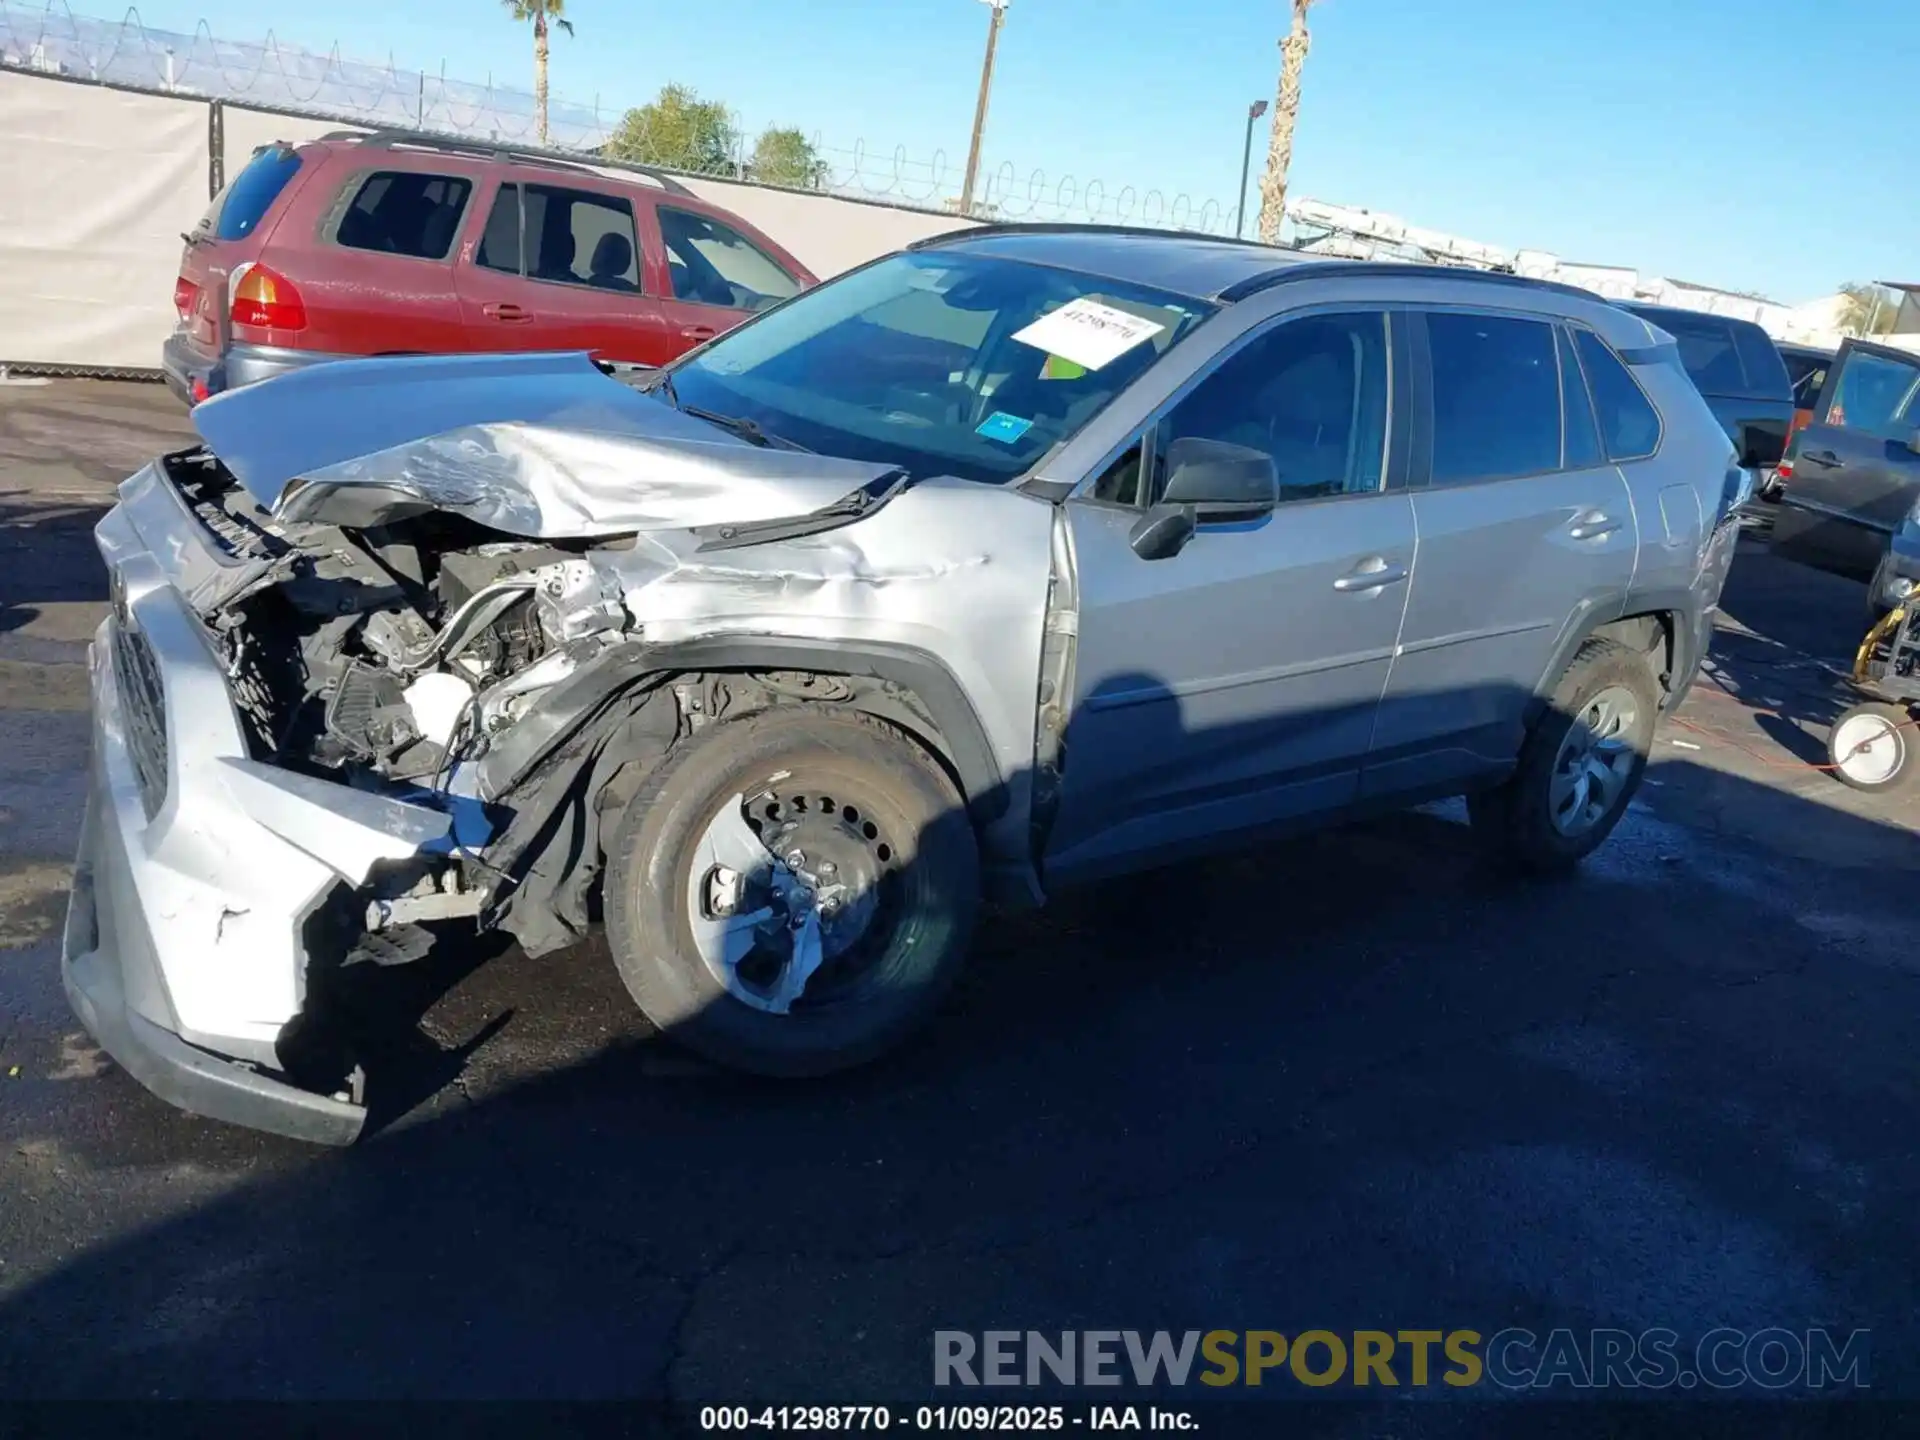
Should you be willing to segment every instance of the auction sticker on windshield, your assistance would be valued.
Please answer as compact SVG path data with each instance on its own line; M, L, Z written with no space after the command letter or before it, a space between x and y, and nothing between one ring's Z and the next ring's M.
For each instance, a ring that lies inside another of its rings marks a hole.
M1166 329L1165 325L1084 297L1067 303L1014 334L1013 339L1090 370L1097 370Z

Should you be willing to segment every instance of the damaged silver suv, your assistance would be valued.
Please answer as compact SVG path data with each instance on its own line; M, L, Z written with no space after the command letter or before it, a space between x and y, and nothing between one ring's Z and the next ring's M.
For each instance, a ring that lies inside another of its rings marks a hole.
M722 1063L776 1076L823 1073L880 1055L924 1022L961 965L981 899L1037 904L1048 889L1379 809L1465 793L1474 831L1503 856L1538 870L1570 865L1606 837L1638 784L1657 713L1678 703L1705 648L1748 480L1663 332L1582 292L1485 274L1327 261L1199 237L1046 226L967 231L876 262L784 304L632 387L572 355L440 357L339 362L214 399L194 411L203 447L161 458L127 481L98 531L114 605L94 644L95 768L63 951L70 1000L101 1045L155 1093L196 1113L337 1144L360 1131L364 1078L334 1006L357 966L405 963L460 927L506 931L533 957L567 948L600 922L634 1001L670 1037Z

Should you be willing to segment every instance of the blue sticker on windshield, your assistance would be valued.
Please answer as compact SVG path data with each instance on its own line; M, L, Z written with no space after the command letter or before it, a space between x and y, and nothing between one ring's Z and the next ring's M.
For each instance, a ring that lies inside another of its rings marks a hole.
M1035 422L1003 412L995 412L977 427L976 434L1002 443L1011 444L1017 442L1029 432Z

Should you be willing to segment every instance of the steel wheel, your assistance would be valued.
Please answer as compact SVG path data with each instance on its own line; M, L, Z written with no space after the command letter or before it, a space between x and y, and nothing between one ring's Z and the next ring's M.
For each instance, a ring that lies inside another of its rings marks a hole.
M702 960L727 993L756 1010L787 1015L796 1005L828 1003L856 991L891 922L889 894L895 847L858 805L813 792L786 775L751 794L736 794L715 814L696 846L687 887L689 927Z

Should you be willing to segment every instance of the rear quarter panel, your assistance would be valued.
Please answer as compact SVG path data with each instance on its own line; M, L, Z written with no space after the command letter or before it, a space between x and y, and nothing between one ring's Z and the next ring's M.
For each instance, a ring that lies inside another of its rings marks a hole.
M452 276L458 241L438 260L343 247L334 238L342 215L368 176L385 171L421 172L465 178L470 188L456 236L467 233L483 190L480 167L456 158L348 148L329 154L276 227L261 255L261 261L293 282L304 302L308 324L302 332L250 331L243 338L253 342L348 355L456 352L469 349Z

